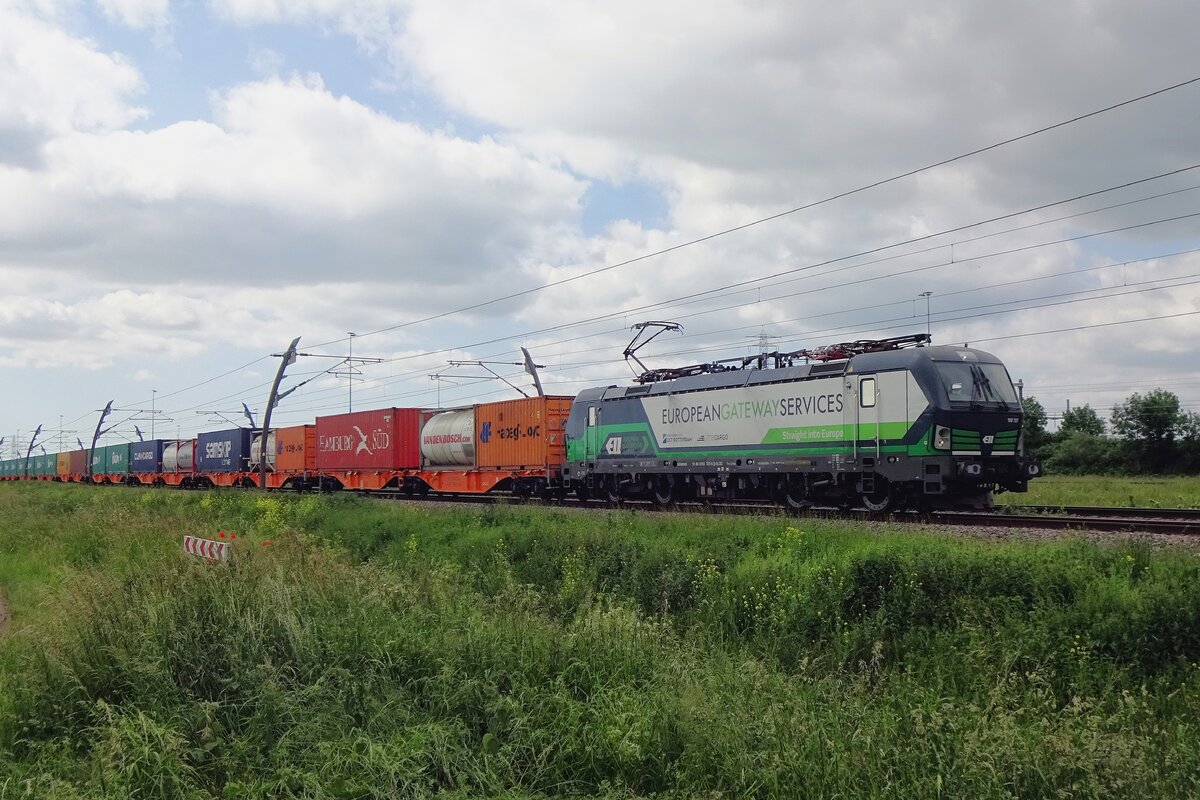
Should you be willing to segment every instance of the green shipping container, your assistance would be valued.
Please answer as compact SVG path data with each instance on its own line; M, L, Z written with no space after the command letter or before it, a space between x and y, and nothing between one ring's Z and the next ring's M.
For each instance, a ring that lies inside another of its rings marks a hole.
M105 473L105 456L106 448L99 447L92 450L90 454L90 473L93 475L101 475Z
M129 470L130 445L127 443L123 444L113 445L104 448L104 460L105 464L104 471L105 474L127 474Z

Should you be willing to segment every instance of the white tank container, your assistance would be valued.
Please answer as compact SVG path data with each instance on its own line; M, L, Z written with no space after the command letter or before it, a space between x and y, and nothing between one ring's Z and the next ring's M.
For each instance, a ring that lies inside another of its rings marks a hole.
M168 442L164 444L163 457L163 471L169 473L190 472L194 471L194 440L179 440L181 441Z
M251 471L258 470L260 465L261 442L262 438L262 434L256 434L251 445L249 464ZM269 471L274 471L276 467L276 454L277 450L276 439L276 431L272 430L268 436L268 444L267 467Z
M474 408L438 413L430 417L423 426L421 437L421 453L423 461L430 466L473 466L475 461L475 415Z

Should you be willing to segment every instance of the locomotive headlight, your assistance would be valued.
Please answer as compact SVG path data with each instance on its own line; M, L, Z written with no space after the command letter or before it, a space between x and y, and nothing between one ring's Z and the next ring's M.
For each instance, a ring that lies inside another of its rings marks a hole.
M951 430L947 427L941 426L937 426L934 431L933 448L941 450L949 450L951 447Z

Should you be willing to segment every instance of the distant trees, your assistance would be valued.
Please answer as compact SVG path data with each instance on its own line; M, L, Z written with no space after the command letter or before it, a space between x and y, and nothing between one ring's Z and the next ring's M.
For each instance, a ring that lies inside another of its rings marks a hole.
M1174 440L1184 420L1180 410L1179 399L1174 393L1160 389L1155 389L1144 397L1135 392L1123 403L1114 405L1112 416L1114 431L1124 438L1153 445Z
M1057 433L1046 432L1047 416L1044 407L1033 396L1023 400L1026 413L1025 432L1026 451L1042 460L1049 471L1077 473L1151 473L1200 471L1200 414L1181 411L1178 395L1162 389L1156 389L1145 394L1135 393L1113 407L1110 418L1112 435L1106 435L1108 427L1098 413L1087 404L1065 411Z
M1094 436L1100 436L1105 433L1106 425L1096 412L1087 404L1065 411L1060 425L1060 431L1068 433L1073 432L1078 432Z
M1039 449L1046 443L1048 434L1046 429L1047 421L1047 414L1041 403L1035 398L1031 396L1023 399L1022 403L1024 412L1023 425L1023 433L1026 450L1031 451Z

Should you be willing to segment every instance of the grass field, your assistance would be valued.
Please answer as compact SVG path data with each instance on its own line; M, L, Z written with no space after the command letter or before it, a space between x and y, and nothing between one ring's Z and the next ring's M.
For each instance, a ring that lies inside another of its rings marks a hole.
M782 517L666 516L515 507L429 508L341 497L294 497L31 485L0 485L0 584L14 611L13 626L0 642L0 797L549 797L1194 797L1200 788L1200 558L1136 542L990 542ZM235 560L224 567L187 560L179 553L181 534L211 535L238 531Z
M997 495L997 504L1030 505L1148 507L1179 508L1200 508L1200 476L1156 476L1134 477L1102 476L1060 476L1050 475L1030 481L1028 493Z

